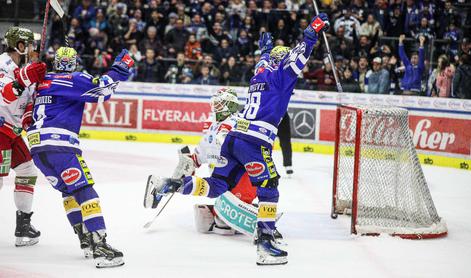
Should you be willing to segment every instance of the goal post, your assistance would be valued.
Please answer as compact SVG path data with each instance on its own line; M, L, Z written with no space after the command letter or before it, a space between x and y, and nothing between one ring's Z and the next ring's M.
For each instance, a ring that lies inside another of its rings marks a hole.
M405 238L416 239L441 237L447 235L447 228L445 222L439 217L435 207L416 152L409 129L408 111L402 108L381 106L351 105L341 105L337 108L332 199L332 218L336 218L338 214L351 214L351 234L376 235L384 233Z

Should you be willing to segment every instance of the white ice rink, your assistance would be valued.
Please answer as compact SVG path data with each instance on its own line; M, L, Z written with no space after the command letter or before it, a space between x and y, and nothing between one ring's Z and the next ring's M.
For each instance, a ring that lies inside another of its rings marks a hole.
M145 181L149 173L168 175L172 172L177 160L176 151L180 145L97 141L83 141L84 157L93 173L108 229L108 242L124 252L126 265L112 269L96 269L92 260L84 260L78 241L66 218L60 193L52 189L41 174L36 187L33 223L42 233L39 244L32 247L14 248L15 207L13 200L12 176L8 178L0 194L0 277L187 277L191 278L204 277L270 278L279 277L297 278L302 277L471 277L471 172L444 168L425 166L424 170L439 214L447 221L449 236L443 239L415 241L389 237L352 237L349 233L349 218L340 216L336 221L329 218L330 208L332 172L332 156L294 153L295 176L291 179L282 178L280 185L280 196L279 210L285 213L278 225L289 245L289 263L284 266L255 266L255 248L250 239L242 235L229 237L196 233L194 228L192 204L210 202L206 199L176 195L161 216L150 230L143 229L143 224L155 215L155 210L145 210L142 205ZM275 160L281 173L281 153L275 152Z

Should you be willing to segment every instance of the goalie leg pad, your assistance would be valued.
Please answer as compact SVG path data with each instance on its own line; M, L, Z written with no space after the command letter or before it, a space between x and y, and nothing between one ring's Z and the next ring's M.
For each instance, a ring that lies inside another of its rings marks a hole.
M233 229L241 233L251 237L253 236L255 231L257 220L257 215L258 209L254 206L250 204L243 202L235 196L230 192L226 192L216 199L214 209L217 216L226 224Z
M201 233L210 233L215 225L214 216L212 212L211 207L210 205L200 205L196 204L194 207L194 218L195 222L196 230Z

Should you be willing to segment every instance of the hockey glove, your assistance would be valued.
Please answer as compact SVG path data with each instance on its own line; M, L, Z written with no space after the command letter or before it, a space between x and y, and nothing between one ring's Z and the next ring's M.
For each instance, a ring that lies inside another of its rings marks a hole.
M319 33L328 31L330 25L328 17L325 13L320 13L319 15L314 17L311 23L304 31L304 36L311 40L317 42L318 36Z
M123 72L129 73L134 64L134 60L132 58L129 54L128 50L124 49L123 49L120 54L116 57L112 66L112 67L116 68L121 71L125 71Z
M30 86L31 84L43 81L46 73L46 64L42 62L34 62L20 69L18 68L14 70L15 79L22 88L26 88Z
M273 40L270 32L263 32L261 35L259 42L259 48L261 52L261 54L270 53L273 48Z

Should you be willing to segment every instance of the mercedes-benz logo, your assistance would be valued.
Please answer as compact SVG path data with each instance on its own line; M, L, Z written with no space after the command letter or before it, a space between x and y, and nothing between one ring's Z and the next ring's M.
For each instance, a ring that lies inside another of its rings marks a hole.
M299 135L303 137L306 137L311 135L315 130L315 116L310 112L306 110L302 110L297 113L296 114L293 120L293 124L295 132Z

